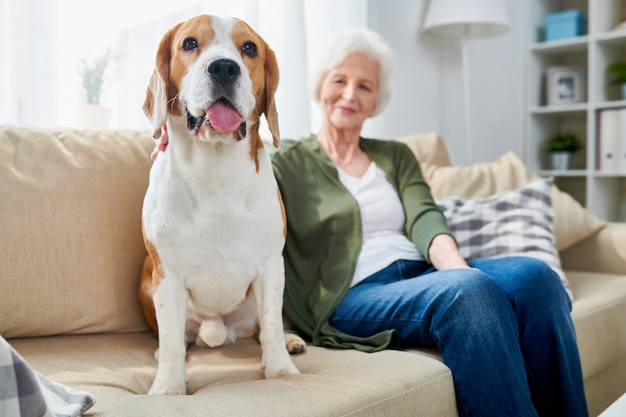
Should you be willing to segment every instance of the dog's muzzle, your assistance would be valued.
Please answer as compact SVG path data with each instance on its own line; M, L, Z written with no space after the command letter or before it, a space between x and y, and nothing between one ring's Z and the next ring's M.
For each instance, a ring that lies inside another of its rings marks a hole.
M221 133L237 132L240 140L246 136L246 124L242 117L227 98L234 95L234 83L239 77L241 73L239 65L234 61L227 59L215 59L208 63L205 71L211 80L214 88L223 91L223 95L212 103L205 115L197 117L187 111L188 130L193 134L197 134L201 127L206 124L211 128Z

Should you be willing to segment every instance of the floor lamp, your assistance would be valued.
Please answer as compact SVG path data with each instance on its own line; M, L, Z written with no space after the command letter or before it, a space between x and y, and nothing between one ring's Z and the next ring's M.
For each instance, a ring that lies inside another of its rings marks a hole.
M437 37L446 38L456 38L461 40L462 50L462 60L464 107L466 142L468 161L471 161L471 131L470 108L469 79L469 67L467 47L467 38L473 38L495 36L508 30L509 24L507 16L505 0L430 0L423 26L424 32Z

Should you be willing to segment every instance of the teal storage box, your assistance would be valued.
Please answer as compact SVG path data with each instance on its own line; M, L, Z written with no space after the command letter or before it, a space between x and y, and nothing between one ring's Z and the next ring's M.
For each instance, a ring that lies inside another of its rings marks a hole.
M548 14L546 18L546 32L545 40L550 41L580 36L586 34L586 18L576 9Z

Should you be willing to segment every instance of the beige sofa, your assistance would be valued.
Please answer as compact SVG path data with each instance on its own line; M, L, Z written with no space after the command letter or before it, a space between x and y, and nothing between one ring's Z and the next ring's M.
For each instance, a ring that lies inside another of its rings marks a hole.
M387 351L371 354L350 350L333 350L310 346L306 353L293 358L303 374L265 381L260 366L260 347L254 340L240 340L236 345L214 349L191 349L188 355L188 396L145 396L157 369L152 355L158 343L146 325L135 294L145 252L142 241L140 213L150 166L151 139L144 132L51 130L11 126L0 127L0 254L0 333L32 367L54 381L95 394L97 404L86 413L95 416L401 416L456 416L454 390L451 373L441 362L437 352L425 350ZM576 298L573 313L579 342L590 412L595 416L626 390L626 224L600 222L563 194L555 191L555 227L561 258ZM417 154L436 196L450 192L483 195L517 187L534 176L511 154L495 162L467 168L450 167L444 144L434 133L404 139Z

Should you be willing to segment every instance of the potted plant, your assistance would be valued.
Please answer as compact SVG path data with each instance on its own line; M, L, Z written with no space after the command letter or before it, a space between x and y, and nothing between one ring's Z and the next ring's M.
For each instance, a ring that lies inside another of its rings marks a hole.
M582 142L576 134L570 131L562 131L554 134L546 139L545 148L551 157L552 169L559 170L569 169L571 160L571 155L582 148Z
M107 50L106 52L90 61L85 58L81 59L78 70L81 80L81 95L83 104L77 107L75 111L76 126L80 128L103 129L109 127L111 117L112 109L101 105L101 96L106 83L106 73L111 61L111 51Z
M622 99L626 101L626 61L615 61L607 66L607 72L611 77L610 84L616 85L620 85Z

